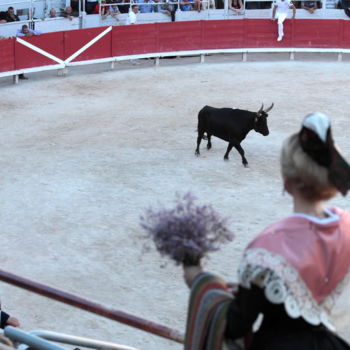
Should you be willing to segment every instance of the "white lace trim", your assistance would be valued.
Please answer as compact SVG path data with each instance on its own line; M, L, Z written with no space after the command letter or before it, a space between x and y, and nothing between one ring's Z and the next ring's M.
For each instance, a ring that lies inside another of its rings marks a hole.
M334 304L336 298L340 293L344 284L343 282L338 285L335 291L320 304L315 301L310 291L300 276L297 270L292 266L281 256L270 252L264 249L248 249L245 254L239 268L239 274L240 284L246 288L250 288L251 283L255 284L264 289L266 298L271 302L275 304L283 304L288 315L292 318L302 317L307 322L313 325L317 325L322 324L334 332L335 328L330 322L326 311L330 311Z

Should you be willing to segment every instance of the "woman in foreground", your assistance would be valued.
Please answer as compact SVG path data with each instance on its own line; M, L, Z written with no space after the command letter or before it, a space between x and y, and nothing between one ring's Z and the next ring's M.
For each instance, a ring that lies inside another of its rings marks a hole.
M200 266L184 267L184 279L191 288L191 292L185 349L199 349L220 348L222 339L234 341L247 337L259 314L263 319L259 330L253 334L249 342L244 345L252 350L258 350L350 349L349 345L337 335L328 317L337 298L346 284L347 278L350 274L350 214L338 208L327 208L326 202L341 192L344 196L350 188L350 167L337 150L333 142L330 123L326 116L316 112L305 117L300 132L289 137L283 144L281 155L281 170L285 189L292 197L294 206L292 214L268 227L249 244L244 253L239 270L239 287L232 300L227 292L227 286L215 276L203 272ZM211 309L210 313L202 310L208 309L208 304ZM209 337L212 345L205 344ZM211 293L209 299L205 300L207 293ZM203 326L203 316L207 320Z

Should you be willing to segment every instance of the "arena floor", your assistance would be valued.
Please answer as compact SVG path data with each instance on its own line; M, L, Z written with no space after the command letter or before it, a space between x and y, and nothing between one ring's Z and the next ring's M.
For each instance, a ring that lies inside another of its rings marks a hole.
M153 67L153 60L140 60L141 65L131 66L130 62L121 63L114 71L109 71L107 65L73 68L66 77L57 77L56 72L46 72L29 75L30 79L13 86L10 78L0 78L1 98L1 193L0 222L2 230L1 268L40 282L48 284L130 313L184 331L188 290L183 282L181 269L171 263L161 268L164 261L156 252L143 254L139 217L148 206L170 205L177 192L192 191L199 199L198 203L211 203L220 214L231 217L236 239L206 261L206 267L231 281L236 280L236 270L244 247L256 234L273 221L285 216L291 212L290 198L282 193L278 162L280 146L285 137L298 130L303 116L314 111L324 112L332 118L335 138L346 157L350 160L349 120L350 100L348 91L350 64L320 55L289 61L280 56L250 56L248 62L240 62L235 55L208 57L205 64L197 64L198 57L162 60L160 67ZM126 344L145 350L180 349L182 345L1 283L2 308L20 319L23 330L45 329ZM258 110L262 102L267 106L274 102L275 106L269 117L270 136L265 137L252 131L243 144L250 168L244 168L237 152L232 149L229 162L222 161L227 144L213 137L213 149L208 152L202 142L200 158L195 156L197 112L205 105ZM337 322L343 333L350 339L350 316L341 317L337 313ZM337 197L332 204L350 209L349 199Z

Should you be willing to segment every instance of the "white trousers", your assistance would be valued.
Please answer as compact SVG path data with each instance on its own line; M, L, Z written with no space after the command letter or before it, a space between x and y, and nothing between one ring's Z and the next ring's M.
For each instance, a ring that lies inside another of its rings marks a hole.
M277 13L276 16L277 14L278 26L278 36L280 37L284 35L283 28L283 23L287 16L287 13Z

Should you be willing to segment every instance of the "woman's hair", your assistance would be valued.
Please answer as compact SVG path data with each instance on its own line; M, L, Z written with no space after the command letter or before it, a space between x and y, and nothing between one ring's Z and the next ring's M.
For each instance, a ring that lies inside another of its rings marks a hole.
M284 141L282 148L280 161L282 174L283 178L294 180L296 186L301 195L306 199L310 201L327 200L335 196L338 191L335 187L329 180L328 175L328 169L318 164L302 150L299 141L299 133L292 135Z

